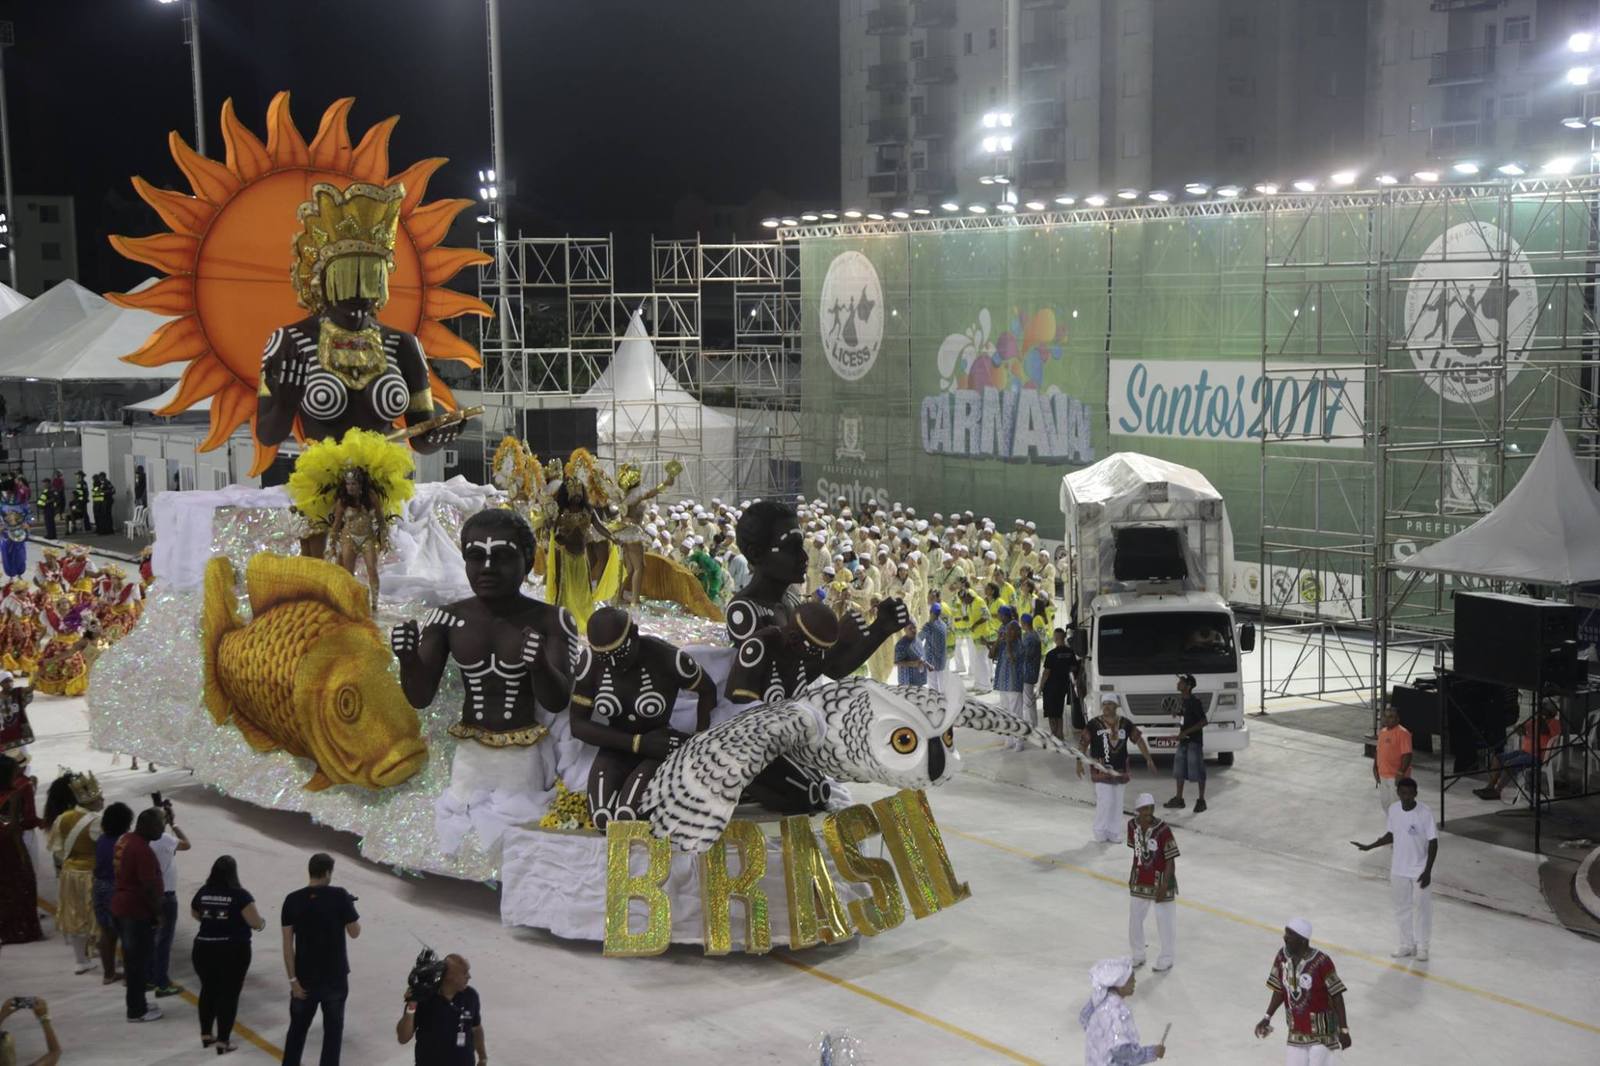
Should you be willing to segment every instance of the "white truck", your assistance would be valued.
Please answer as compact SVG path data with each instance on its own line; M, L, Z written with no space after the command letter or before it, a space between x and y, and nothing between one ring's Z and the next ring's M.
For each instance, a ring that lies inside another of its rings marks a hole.
M1237 623L1224 594L1232 558L1232 535L1223 498L1200 472L1140 453L1122 452L1063 478L1060 499L1072 568L1066 592L1068 610L1075 624L1073 647L1083 661L1086 716L1095 716L1101 700L1113 695L1144 734L1153 752L1175 750L1181 715L1176 680L1181 673L1195 676L1195 693L1207 710L1204 748L1226 766L1248 745L1240 655L1254 649L1254 625Z

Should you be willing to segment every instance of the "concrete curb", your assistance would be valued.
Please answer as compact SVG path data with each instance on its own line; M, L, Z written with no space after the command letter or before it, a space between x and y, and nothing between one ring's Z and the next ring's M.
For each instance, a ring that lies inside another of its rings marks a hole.
M1596 892L1591 880L1591 875L1600 857L1600 848L1595 848L1581 863L1575 876L1574 891L1579 904L1593 918L1600 921L1600 893Z

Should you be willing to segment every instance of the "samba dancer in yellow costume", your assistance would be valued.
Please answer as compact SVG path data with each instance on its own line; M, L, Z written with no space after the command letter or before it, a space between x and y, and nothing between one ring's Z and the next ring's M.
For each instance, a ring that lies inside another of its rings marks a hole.
M102 793L94 774L63 769L63 773L49 787L46 801L45 820L49 824L48 845L59 867L58 896L55 924L58 931L68 939L74 950L76 973L82 974L96 967L89 953L89 944L99 931L93 907L93 874L96 838L100 835L99 814L103 807Z
M311 445L298 459L287 486L293 503L315 530L327 530L325 557L355 574L358 558L366 567L371 605L376 608L379 589L378 562L387 545L387 524L401 514L405 502L415 493L410 478L414 465L406 446L389 441L380 433L352 428L339 440L322 440Z
M544 532L548 538L546 572L547 600L571 612L581 629L597 606L615 598L621 589L622 563L621 553L599 515L621 495L590 452L582 448L574 451L559 476L547 479L546 497L556 505L553 527Z

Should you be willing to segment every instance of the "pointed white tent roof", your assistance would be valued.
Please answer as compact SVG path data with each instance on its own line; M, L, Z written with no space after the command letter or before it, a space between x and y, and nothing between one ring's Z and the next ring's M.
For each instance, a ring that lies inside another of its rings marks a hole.
M32 377L32 370L20 369L31 364L38 350L52 343L68 330L110 303L69 279L65 280L0 320L0 377Z
M1559 422L1553 421L1539 451L1515 486L1491 512L1467 528L1414 554L1402 569L1449 573L1554 586L1569 586L1600 581L1600 492L1582 473Z
M6 373L52 381L129 380L177 380L186 364L179 363L149 368L122 361L122 357L140 348L155 330L169 322L171 318L142 310L121 307L88 293L98 304L82 320L66 329L52 340L36 348L18 365L8 365ZM155 283L155 279L148 279L133 291L138 291Z
M645 327L640 309L636 309L608 367L584 395L574 402L578 406L598 408L597 427L600 442L622 445L655 441L668 442L670 438L700 437L702 433L733 433L737 420L707 407L685 389L659 359Z
M29 299L7 285L0 284L0 319L25 306L29 303Z
M153 413L163 408L176 399L181 385L175 384L158 395L128 405L123 409L149 413ZM212 397L207 397L197 401L188 407L185 413L194 413L209 412Z

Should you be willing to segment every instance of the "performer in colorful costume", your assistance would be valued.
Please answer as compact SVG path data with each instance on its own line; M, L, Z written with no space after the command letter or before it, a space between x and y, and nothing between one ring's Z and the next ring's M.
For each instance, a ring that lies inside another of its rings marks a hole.
M59 612L55 606L45 608L44 618L51 635L40 652L34 686L40 692L51 695L78 696L87 691L89 672L93 663L106 646L98 619L93 616L88 605L79 604Z
M294 244L293 284L298 301L311 315L279 329L267 340L259 378L255 432L258 443L273 450L293 433L302 439L337 438L352 428L383 432L401 419L413 427L436 417L427 363L416 336L379 324L375 315L387 303L398 225L406 189L398 182L384 186L357 181L344 190L320 181L297 211L303 227ZM456 439L460 423L435 428L411 438L411 447L426 454Z
M559 474L547 474L546 495L557 504L553 527L547 531L545 583L551 602L571 612L579 625L585 625L595 606L615 598L621 588L622 556L600 516L618 495L617 488L586 449L575 450Z
M287 486L295 507L315 530L325 533L324 557L354 574L358 560L365 564L371 603L375 610L379 591L378 561L388 546L387 525L401 514L405 502L414 494L413 461L405 447L387 440L382 434L360 429L349 429L340 440L316 441L300 456Z
M75 972L81 974L96 967L88 948L100 932L93 908L93 877L96 840L101 834L98 814L104 806L101 790L94 775L66 770L50 785L46 798L45 821L49 826L48 844L60 871L55 927L72 944L75 960Z
M32 508L25 502L19 501L15 493L9 491L0 496L0 565L8 578L22 577L27 568L27 543L29 539L29 524L32 519Z
M621 514L613 533L614 539L620 544L627 573L627 587L623 594L624 603L638 604L645 575L646 561L646 535L643 528L645 504L673 485L683 468L677 461L668 461L665 467L666 478L653 488L645 488L640 469L633 463L623 463L617 475L616 483L622 494L618 504Z

